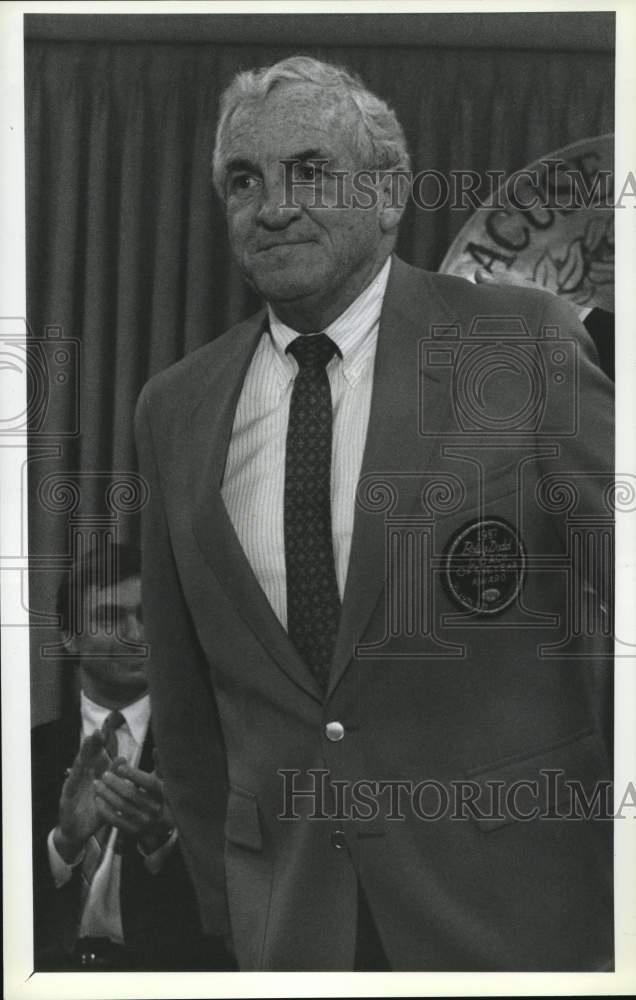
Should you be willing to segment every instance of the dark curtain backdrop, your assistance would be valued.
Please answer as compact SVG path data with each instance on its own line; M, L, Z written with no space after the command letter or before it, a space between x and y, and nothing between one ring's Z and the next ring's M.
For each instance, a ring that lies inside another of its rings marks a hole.
M55 628L42 626L52 609L62 567L51 564L51 557L67 554L72 517L115 517L122 537L134 535L138 521L125 497L115 513L103 507L104 484L111 475L135 471L133 415L136 397L147 378L216 336L258 306L229 259L223 216L210 187L209 171L218 96L237 69L269 63L300 49L252 45L27 41L26 48L27 212L27 270L28 322L36 338L52 325L79 342L78 397L71 377L63 386L51 384L50 439L33 434L30 464L30 555L43 558L44 568L31 572L31 602L34 624L32 665L33 723L54 716L59 709L60 667L41 653L41 644L56 641ZM567 143L613 130L613 67L610 53L456 48L306 47L302 51L348 65L393 106L406 131L416 170L435 169L446 175L457 169L512 171ZM470 211L444 207L434 213L408 208L397 250L408 262L435 270ZM65 473L81 492L80 507L72 513L52 487L48 475ZM59 421L70 427L77 397L79 422L77 435L57 438ZM58 452L48 456L38 450L44 440Z

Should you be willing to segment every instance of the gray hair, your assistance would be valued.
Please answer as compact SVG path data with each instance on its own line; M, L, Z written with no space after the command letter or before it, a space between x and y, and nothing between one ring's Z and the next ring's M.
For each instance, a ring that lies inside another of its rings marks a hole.
M212 165L213 182L219 196L224 199L225 144L228 127L235 112L244 103L265 98L272 89L286 82L307 82L319 87L338 103L352 102L357 123L356 145L361 157L360 168L382 170L410 170L410 159L404 134L393 110L382 100L367 89L359 78L344 68L306 56L293 56L261 69L239 72L221 96L219 116Z

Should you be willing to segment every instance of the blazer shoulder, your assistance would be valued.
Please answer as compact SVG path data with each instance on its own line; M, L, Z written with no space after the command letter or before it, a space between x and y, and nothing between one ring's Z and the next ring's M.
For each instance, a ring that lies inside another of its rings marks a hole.
M50 762L52 757L70 757L72 762L79 744L80 726L78 709L78 719L68 716L64 716L36 726L31 729L31 751L33 760L43 759Z
M66 771L72 764L78 751L80 740L80 723L78 710L77 718L63 717L34 727L31 731L31 769L33 826L41 832L49 829L56 817L59 795L65 779Z
M466 334L478 320L486 330L487 320L508 321L521 320L531 337L542 337L541 327L558 327L561 337L565 336L576 341L587 351L594 345L578 315L577 308L567 300L549 291L526 285L492 284L478 284L459 276L426 271L406 265L399 261L399 276L408 283L419 296L435 298L444 303L447 315L454 315ZM499 333L500 337L502 329L498 322Z
M246 320L232 327L219 337L188 354L176 363L151 377L142 389L140 399L152 404L155 400L159 400L162 406L169 405L172 399L178 400L181 406L184 398L191 398L198 395L200 389L222 374L224 366L238 354L249 349L259 331L263 328L265 312L261 310Z
M568 317L575 323L578 319L575 308L561 300L551 292L534 287L519 285L495 284L477 284L465 278L454 275L427 272L436 291L459 310L490 316L511 316L532 317L539 316L552 307L563 306Z

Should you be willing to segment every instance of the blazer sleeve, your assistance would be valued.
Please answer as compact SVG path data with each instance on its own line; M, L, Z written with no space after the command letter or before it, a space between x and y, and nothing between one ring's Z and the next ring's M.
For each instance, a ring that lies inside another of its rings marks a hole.
M541 317L541 329L557 331L557 335L546 354L545 415L539 428L539 443L558 444L559 456L553 461L544 461L545 471L562 472L576 495L577 513L612 514L611 504L603 495L614 472L614 402L613 383L600 366L598 353L593 340L568 303L551 294ZM562 347L567 353L567 375L564 382L559 383L552 376L548 354Z
M558 331L558 340L571 359L567 385L553 382L548 364L546 384L545 418L537 444L557 445L558 456L540 461L542 478L537 485L537 497L560 537L560 547L571 554L570 572L573 600L577 600L576 592L593 603L603 618L604 629L598 628L594 654L589 659L590 668L586 675L591 686L591 703L595 706L597 726L604 739L610 761L613 755L613 593L614 589L613 526L615 497L619 497L620 485L614 488L614 384L600 366L598 353L592 338L568 303L550 295L540 325ZM574 559L572 539L568 537L568 530L575 530L578 539L586 537L586 526L590 537L596 535L599 542L593 557Z
M121 912L125 942L134 955L136 964L141 969L171 971L232 969L234 966L221 937L203 934L199 912L190 878L177 840L160 870L154 874L148 871L134 837L123 836L121 894Z
M64 767L72 763L74 752L69 743L63 722L56 721L36 727L31 734L32 786L33 887L34 965L37 971L57 970L62 967L73 944L79 916L80 896L80 872L78 867L68 882L58 890L55 886L49 864L47 845L48 834L58 823L58 806L63 781Z
M154 734L162 776L179 831L181 848L199 901L204 930L211 935L226 935L230 933L224 870L224 826L227 798L227 768L224 743L208 667L198 641L183 594L171 544L149 412L148 389L147 385L136 407L136 436L140 468L150 494L142 515L142 587L146 640L150 646L150 668L149 672Z

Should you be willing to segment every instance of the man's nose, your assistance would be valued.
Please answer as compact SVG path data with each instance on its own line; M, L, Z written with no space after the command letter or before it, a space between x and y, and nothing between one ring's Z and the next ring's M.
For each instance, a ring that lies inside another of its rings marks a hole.
M289 191L289 186L285 181L285 176L282 169L268 178L264 186L262 198L257 217L258 221L264 226L271 229L281 229L286 227L292 220L300 215L300 207L293 198L293 191Z

